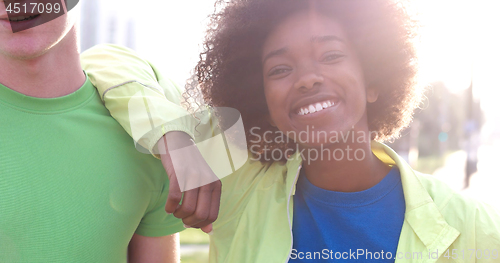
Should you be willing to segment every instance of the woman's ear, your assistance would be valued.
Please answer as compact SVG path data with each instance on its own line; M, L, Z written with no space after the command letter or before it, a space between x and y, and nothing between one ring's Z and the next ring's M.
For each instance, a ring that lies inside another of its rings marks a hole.
M366 98L368 103L373 103L377 101L379 93L378 90L377 90L373 88L368 88L367 91Z

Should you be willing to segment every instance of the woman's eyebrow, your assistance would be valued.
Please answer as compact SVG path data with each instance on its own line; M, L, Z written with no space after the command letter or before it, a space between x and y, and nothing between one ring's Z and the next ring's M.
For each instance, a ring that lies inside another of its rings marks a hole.
M289 49L285 47L283 48L279 48L281 49L274 50L268 53L264 58L262 62L264 64L266 60L274 56L278 56L283 54L287 52L288 50Z
M341 38L334 35L327 35L323 36L313 36L311 39L312 42L317 42L319 43L333 41L338 41L344 43L345 41ZM275 50L271 51L263 58L262 63L264 64L266 60L274 56L278 56L283 54L287 52L289 48L285 47Z
M338 41L344 43L345 41L339 37L338 37L334 35L327 35L323 36L313 36L311 39L312 42L323 42L334 41Z

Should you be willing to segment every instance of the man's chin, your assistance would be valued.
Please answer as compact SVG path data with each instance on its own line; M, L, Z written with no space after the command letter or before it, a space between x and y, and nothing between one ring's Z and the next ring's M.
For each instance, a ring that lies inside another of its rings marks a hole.
M32 60L44 55L49 50L52 45L48 44L44 45L38 44L31 42L31 43L24 41L12 41L9 43L4 43L0 44L0 54L14 60Z

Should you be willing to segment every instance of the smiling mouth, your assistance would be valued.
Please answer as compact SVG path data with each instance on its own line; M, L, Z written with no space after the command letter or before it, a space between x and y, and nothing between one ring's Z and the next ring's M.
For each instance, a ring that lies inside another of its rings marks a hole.
M12 17L8 19L11 22L17 22L28 21L34 19L40 15L38 13L37 15L25 16L20 16Z
M300 107L297 111L296 109L296 114L300 115L301 116L307 115L322 111L323 110L335 106L338 102L334 100L325 100L325 101L314 103Z

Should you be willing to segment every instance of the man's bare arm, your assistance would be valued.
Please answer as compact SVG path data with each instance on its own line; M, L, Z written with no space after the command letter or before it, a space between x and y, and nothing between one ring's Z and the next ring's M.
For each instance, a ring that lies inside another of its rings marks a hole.
M175 234L161 237L148 237L135 234L134 235L129 244L128 251L128 263L141 263L145 262L150 263L180 263L180 254L179 235Z

